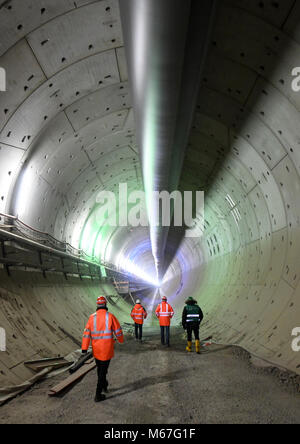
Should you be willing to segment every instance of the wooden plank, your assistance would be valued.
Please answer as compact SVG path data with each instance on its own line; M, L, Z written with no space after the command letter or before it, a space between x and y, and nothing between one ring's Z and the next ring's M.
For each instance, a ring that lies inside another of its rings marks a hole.
M52 367L47 367L27 381L19 385L10 387L1 388L0 391L0 406L4 404L4 403L17 396L24 392L34 385L37 381L41 380L44 376L52 371Z
M51 363L43 363L29 364L31 363L23 364L27 367L34 371L38 372L45 368L49 367L50 364L52 368L56 370L60 368L66 367L71 365L71 363L67 361L60 361L49 364Z
M47 367L52 366L54 370L65 366L71 365L71 363L67 361L62 357L57 357L55 358L47 358L35 360L25 361L24 364L27 368L29 368L34 371L40 371Z
M34 360L26 361L25 360L24 365L34 365L48 363L65 362L66 362L64 358L65 357L58 357L54 358L45 358Z
M66 379L54 387L49 390L48 395L50 396L54 396L58 394L71 385L83 376L85 375L96 367L96 365L94 361L93 363L93 359L86 362L84 366L81 368Z

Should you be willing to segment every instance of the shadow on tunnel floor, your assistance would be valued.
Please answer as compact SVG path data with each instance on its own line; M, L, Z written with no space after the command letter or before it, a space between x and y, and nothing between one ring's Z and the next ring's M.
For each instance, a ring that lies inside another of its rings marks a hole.
M110 391L115 392L121 391L123 392L113 394L111 397L109 394L109 400L118 397L123 396L141 389L148 387L153 387L154 385L172 382L184 379L190 374L192 374L194 370L190 368L187 368L172 372L164 375L151 376L138 380L128 385L116 388ZM123 391L123 389L127 389Z
M195 350L193 349L192 353L187 353L186 350L187 340L185 331L179 327L172 327L170 335L170 347L164 346L161 343L160 333L154 328L149 329L143 337L143 342L139 343L134 337L130 336L125 338L125 343L121 345L117 345L119 352L131 355L136 355L149 352L150 351L164 351L167 353L177 353L184 354L188 356L194 354ZM220 352L232 348L232 345L222 345L212 344L211 346L201 347L201 354L208 354ZM195 347L195 341L193 338L193 347ZM201 332L200 334L200 342L201 340Z

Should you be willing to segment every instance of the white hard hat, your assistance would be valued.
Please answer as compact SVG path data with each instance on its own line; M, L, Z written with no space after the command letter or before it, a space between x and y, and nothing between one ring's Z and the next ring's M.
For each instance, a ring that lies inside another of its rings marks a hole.
M141 303L140 299L137 299L136 302L136 304L140 304Z

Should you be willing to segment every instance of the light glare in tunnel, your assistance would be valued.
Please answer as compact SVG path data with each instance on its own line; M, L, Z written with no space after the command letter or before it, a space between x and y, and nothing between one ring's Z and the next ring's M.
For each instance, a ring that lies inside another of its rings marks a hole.
M140 267L128 259L129 258L124 257L123 253L120 253L117 258L116 261L116 265L117 269L127 271L125 272L131 274L152 285L158 288L159 288L161 284L157 278L156 276L152 276L147 273Z
M31 169L27 168L22 174L22 177L19 184L17 191L16 200L16 204L15 208L16 214L20 219L24 218L26 213L26 209L29 205L31 197L32 199L33 189L34 175Z

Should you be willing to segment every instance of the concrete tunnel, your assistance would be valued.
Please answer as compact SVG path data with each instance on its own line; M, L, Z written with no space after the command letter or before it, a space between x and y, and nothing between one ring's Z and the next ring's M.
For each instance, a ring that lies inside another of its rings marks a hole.
M113 286L111 277L121 276L132 285L132 295L140 294L147 308L154 306L159 299L156 283L158 266L162 282L160 291L167 295L175 311L175 325L180 324L183 305L188 295L196 298L206 315L200 331L203 338L210 335L219 343L239 346L274 365L300 375L300 354L292 349L292 332L300 323L299 235L300 231L300 91L299 81L300 65L300 4L293 0L275 1L220 0L212 13L210 1L203 33L202 57L196 69L186 70L187 55L197 43L187 31L190 19L196 27L199 16L190 13L196 2L174 2L180 9L185 3L186 14L176 18L182 48L169 46L171 52L163 54L166 69L175 67L176 73L158 72L166 79L160 91L170 90L168 98L161 101L160 117L167 125L171 110L176 114L171 130L173 147L181 136L180 159L170 152L160 165L166 176L176 175L172 190L205 192L205 217L203 234L197 238L186 238L173 227L162 241L161 233L151 236L151 228L101 225L97 216L99 191L106 190L118 194L119 184L126 183L130 191L144 190L146 173L151 168L140 117L146 105L138 102L135 89L144 90L133 81L132 63L141 63L148 41L136 40L126 24L128 9L115 0L8 0L0 3L0 66L6 71L6 91L0 92L0 232L13 225L18 226L18 236L25 237L34 232L37 239L55 239L58 244L68 244L101 264L102 277L98 279L29 267L18 261L0 263L0 326L6 331L7 349L0 353L0 386L12 386L33 376L23 364L26 360L67 354L75 347L74 338L80 341L87 318L95 309L98 294L106 294L112 310L122 323L128 323L133 299ZM164 267L153 253L153 238L164 248ZM169 45L167 32L154 37L167 50ZM138 22L135 30L147 35L147 23ZM125 44L133 38L140 54ZM177 132L187 112L184 135ZM153 164L159 153L153 149ZM22 258L24 250L13 253ZM185 90L191 100L187 103ZM159 99L157 90L152 95Z

